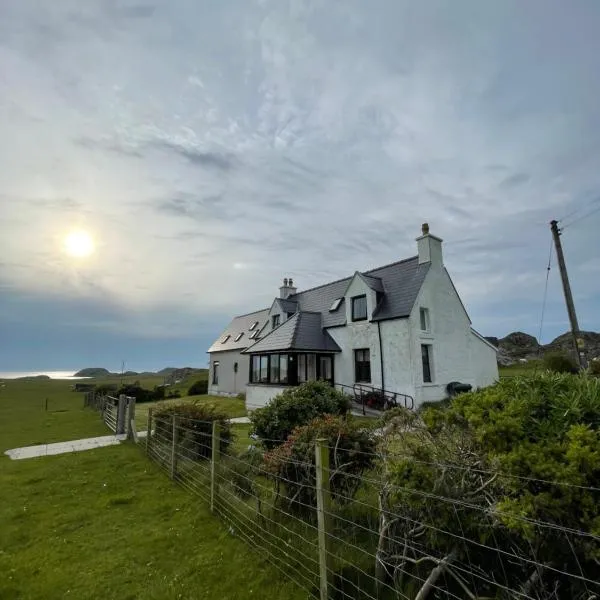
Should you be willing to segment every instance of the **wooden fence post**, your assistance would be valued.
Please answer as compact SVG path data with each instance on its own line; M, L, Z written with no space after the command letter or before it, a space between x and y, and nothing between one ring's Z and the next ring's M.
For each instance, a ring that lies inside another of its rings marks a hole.
M137 442L137 433L135 424L136 402L136 397L127 397L127 417L126 424L127 438Z
M172 438L171 466L171 479L175 479L176 472L177 458L178 432L178 417L175 415L173 415Z
M332 575L331 560L331 555L329 551L330 519L329 513L331 504L329 472L330 471L329 450L326 439L317 439L315 449L316 473L316 485L318 532L319 566L320 578L320 600L328 600L329 587Z
M153 409L150 407L148 410L147 426L146 441L146 453L148 456L150 448L150 442L152 425L153 413Z
M116 434L122 434L126 432L125 424L126 426L127 399L125 395L121 394L118 399L117 412Z
M212 513L214 513L217 490L216 471L220 455L220 423L215 420L212 424L211 462L211 480L210 509Z

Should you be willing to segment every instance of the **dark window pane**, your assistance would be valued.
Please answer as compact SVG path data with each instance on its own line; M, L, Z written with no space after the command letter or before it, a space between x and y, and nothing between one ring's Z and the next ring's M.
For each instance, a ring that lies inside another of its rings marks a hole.
M365 320L367 317L367 303L366 296L365 295L352 298L352 321Z
M364 382L368 383L371 381L370 360L370 352L367 348L363 350L355 350L355 382Z
M215 362L213 365L213 382L212 380L213 385L218 385L218 376L219 362Z
M302 383L306 381L306 355L300 354L297 358L297 363L298 383Z
M268 382L268 358L270 358L266 355L262 355L261 357L260 355L260 382Z
M316 381L316 354L306 354L307 362L307 381Z
M252 363L251 380L254 384L260 381L260 357L255 355L252 358Z
M288 383L288 355L279 355L279 381L282 383Z
M272 316L272 327L275 328L280 325L280 315L278 314Z
M426 384L432 382L431 369L431 358L430 354L431 346L429 345L422 345L421 348L422 354L423 376L423 380Z
M332 358L328 356L320 356L320 375L321 379L328 381L332 381Z
M279 355L271 355L270 366L270 383L279 383Z

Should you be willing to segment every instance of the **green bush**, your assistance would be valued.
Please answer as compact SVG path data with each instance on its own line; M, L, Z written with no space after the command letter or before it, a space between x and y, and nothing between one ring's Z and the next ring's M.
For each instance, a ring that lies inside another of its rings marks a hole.
M233 435L227 414L216 411L215 407L185 403L166 406L160 408L154 412L154 427L153 442L170 446L173 439L173 419L177 416L178 434L178 446L183 449L182 455L191 460L210 459L212 451L212 423L217 420L220 424L220 450L223 454L227 452L233 440Z
M360 422L339 416L326 415L314 419L306 425L295 428L285 443L266 453L264 459L267 471L271 472L275 478L280 490L279 499L285 510L292 510L296 512L305 512L316 505L315 484L315 448L317 439L325 439L329 450L330 472L329 482L333 499L341 505L352 499L361 482L361 474L372 466L376 458L375 454L376 444L371 433L365 430Z
M544 368L555 373L570 373L574 374L578 372L578 368L574 361L569 355L562 353L549 353L544 356L543 361Z
M110 384L104 383L106 384L99 384L94 387L94 394L101 396L114 396L117 392L117 384Z
M388 422L384 442L393 452L384 453L386 480L380 499L384 509L404 516L387 531L389 543L383 540L380 555L393 561L414 538L414 522L426 522L432 527L419 533L419 540L433 556L453 554L460 560L468 557L483 579L469 584L473 597L496 597L497 586L485 582L496 582L510 589L524 589L531 574L529 563L535 551L535 560L542 565L561 564L561 570L595 580L600 552L598 545L589 539L600 534L600 522L597 509L600 498L600 379L545 372L534 376L508 378L491 387L457 396L447 408L429 408L411 421L404 419L395 431ZM532 597L565 600L585 597L585 584L573 577L562 576L560 572L547 570L537 584ZM513 559L501 565L496 548L509 548ZM567 531L584 531L589 535L566 535ZM461 591L448 584L448 591L459 595ZM424 579L428 574L414 571L414 577ZM478 547L464 540L477 540Z
M141 387L138 382L131 384L127 384L121 387L116 393L117 396L123 394L131 397L135 397L137 403L150 402L161 400L165 398L165 391L163 386L158 386L151 390Z
M595 376L600 376L600 360L592 360L594 361L590 361L589 370L590 368L590 373Z
M264 407L253 411L250 417L254 431L268 450L284 442L295 428L306 424L318 416L328 414L343 415L349 410L350 404L349 398L324 381L314 381L305 383L296 387L291 387L275 397Z
M208 393L208 381L204 379L205 380L199 380L193 383L189 388L187 394L188 396L203 395Z

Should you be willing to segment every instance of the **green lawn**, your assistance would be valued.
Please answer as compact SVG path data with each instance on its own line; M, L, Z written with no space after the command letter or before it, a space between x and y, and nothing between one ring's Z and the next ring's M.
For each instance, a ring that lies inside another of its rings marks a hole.
M126 444L86 452L18 461L0 455L0 596L3 600L114 599L164 599L263 598L267 600L299 600L307 596L292 585L258 553L253 552L240 540L230 535L223 523L210 515L201 500L175 485L133 445ZM8 382L0 393L0 450L30 444L80 438L108 433L97 414L82 408L82 395L73 393L66 382ZM47 396L49 411L44 410Z
M504 367L499 367L499 371L500 377L510 377L526 375L531 375L535 371L543 370L542 360L531 360L525 363L517 363L513 365Z

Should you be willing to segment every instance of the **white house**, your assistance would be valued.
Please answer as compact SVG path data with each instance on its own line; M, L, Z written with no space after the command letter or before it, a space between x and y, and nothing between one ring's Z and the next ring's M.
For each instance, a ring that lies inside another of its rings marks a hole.
M287 387L309 380L323 379L349 392L355 384L386 390L417 406L424 401L438 400L448 396L448 383L459 382L478 388L493 384L498 377L495 347L474 330L465 308L443 263L441 239L429 233L429 227L424 223L421 236L417 238L418 255L407 259L307 290L298 292L291 279L284 279L279 295L269 308L234 318L227 328L208 350L210 357L209 393L230 395L245 391L247 407L251 409L262 406L272 397Z

